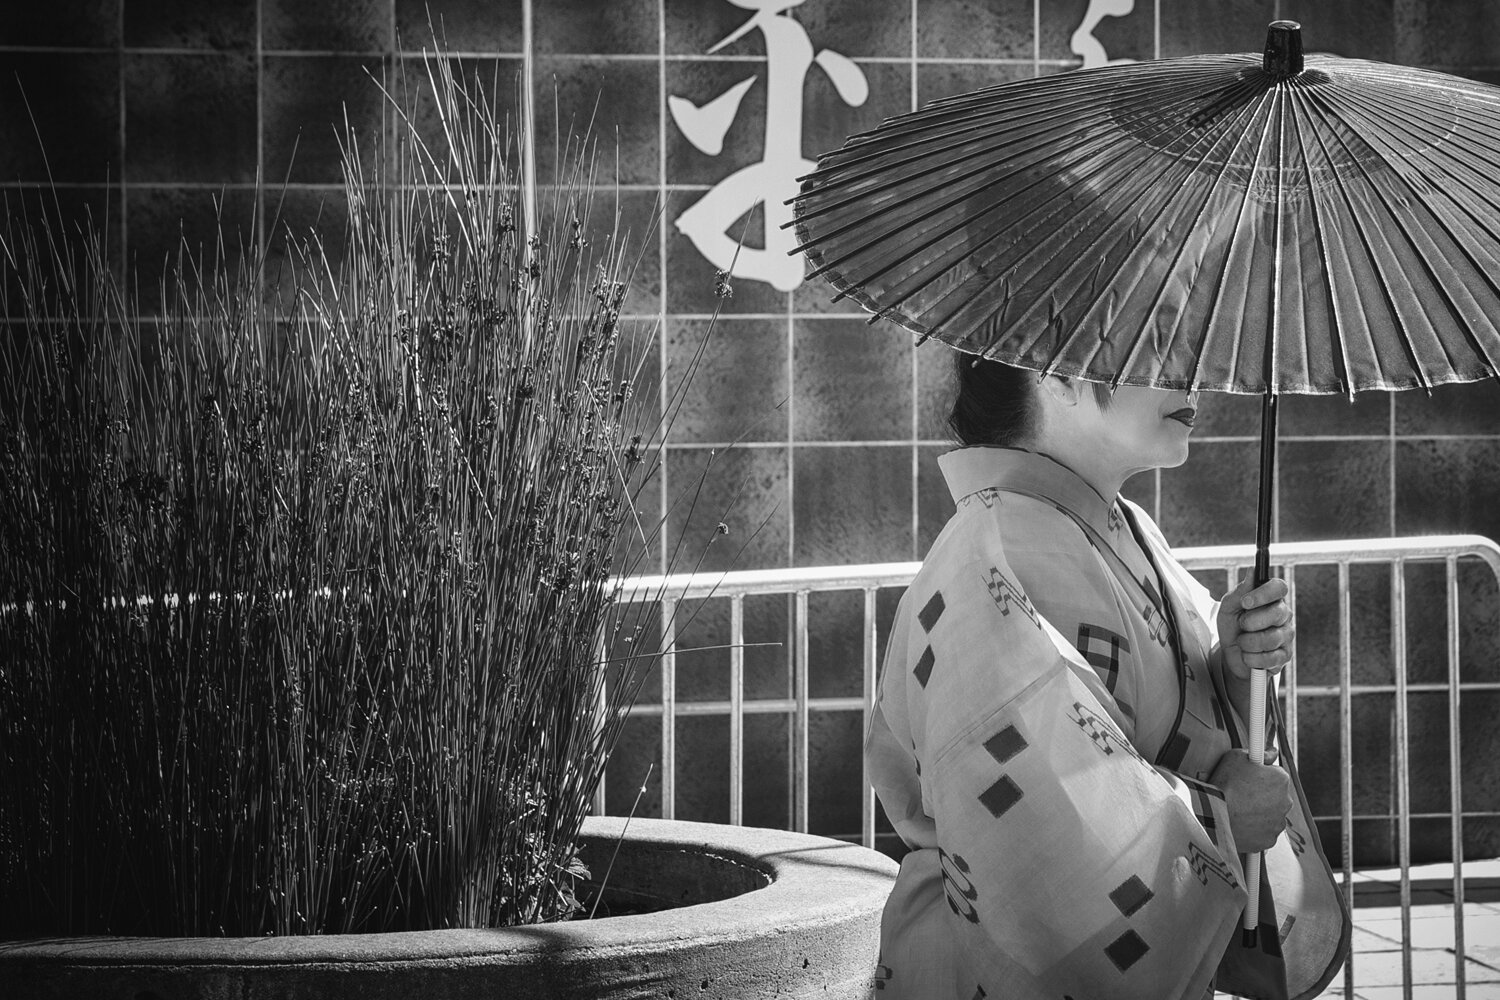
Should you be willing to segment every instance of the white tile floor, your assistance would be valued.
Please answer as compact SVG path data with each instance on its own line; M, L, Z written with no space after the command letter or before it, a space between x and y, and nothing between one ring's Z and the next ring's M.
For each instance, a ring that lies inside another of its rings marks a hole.
M1456 948L1456 926L1451 865L1424 866L1411 869L1412 897L1409 930L1404 932L1400 904L1400 871L1356 872L1353 944L1348 980L1341 972L1321 997L1332 1000L1452 1000L1462 995L1466 1000L1500 1000L1500 861L1467 862L1464 871L1465 895L1462 924L1464 947L1464 987L1460 995ZM1409 967L1403 959L1403 938L1408 934L1411 948Z
M1412 904L1409 931L1411 951L1409 975L1404 961L1399 870L1357 872L1354 876L1355 891L1351 959L1317 1000L1457 1000L1500 1000L1500 859L1464 864L1465 902L1463 907L1464 983L1462 995L1458 983L1452 867L1445 864L1410 868Z

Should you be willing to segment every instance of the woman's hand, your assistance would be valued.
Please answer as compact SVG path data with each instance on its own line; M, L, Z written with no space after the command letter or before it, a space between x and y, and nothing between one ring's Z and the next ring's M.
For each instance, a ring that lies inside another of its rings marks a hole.
M1293 614L1285 599L1289 588L1284 580L1273 579L1252 590L1248 578L1223 598L1217 618L1217 626L1224 662L1231 676L1239 680L1248 680L1253 669L1264 669L1273 674L1280 671L1291 659L1291 648L1294 635Z
M1286 817L1291 807L1290 778L1282 768L1252 764L1245 749L1233 749L1222 756L1209 781L1223 792L1236 847L1242 854L1258 853L1269 849L1276 841L1286 823Z

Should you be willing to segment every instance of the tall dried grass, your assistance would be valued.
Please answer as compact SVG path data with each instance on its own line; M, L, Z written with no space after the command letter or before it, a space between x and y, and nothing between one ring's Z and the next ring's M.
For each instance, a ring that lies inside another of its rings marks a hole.
M504 925L565 918L574 912L575 840L648 650L615 665L607 693L601 654L644 632L609 581L659 564L661 524L654 515L663 437L682 383L660 387L654 331L620 319L633 264L630 239L600 218L591 158L574 144L544 196L537 237L527 243L514 163L521 135L507 129L492 99L435 57L425 86L442 126L430 135L393 99L396 141L363 156L351 131L346 153L347 252L336 260L315 236L266 240L289 247L278 279L256 241L179 254L157 319L139 318L97 235L67 230L53 214L9 217L1 242L5 327L0 363L0 934L262 935Z

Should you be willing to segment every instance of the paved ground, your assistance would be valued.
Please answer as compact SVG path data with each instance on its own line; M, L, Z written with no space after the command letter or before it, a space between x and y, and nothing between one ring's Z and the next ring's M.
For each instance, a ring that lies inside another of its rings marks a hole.
M1397 870L1356 873L1352 958L1346 970L1338 975L1319 1000L1453 1000L1461 995L1468 1000L1500 1000L1500 860L1466 863L1462 929L1464 945L1464 992L1460 995L1457 975L1456 924L1451 865L1423 866L1410 869L1412 904L1408 931L1404 931L1400 903L1400 876ZM1411 946L1410 968L1403 959L1403 939L1408 932Z

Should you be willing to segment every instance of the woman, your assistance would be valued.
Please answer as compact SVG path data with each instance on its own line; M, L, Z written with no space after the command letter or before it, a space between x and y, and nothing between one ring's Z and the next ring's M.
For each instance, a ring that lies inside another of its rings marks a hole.
M1348 947L1348 919L1296 783L1283 767L1251 765L1243 747L1252 668L1279 671L1289 658L1293 627L1284 581L1235 588L1218 606L1175 560L1150 518L1118 493L1130 475L1186 461L1196 401L1183 393L1124 385L1116 390L961 356L958 393L950 421L963 447L939 461L958 508L902 600L885 659L879 700L865 744L872 779L887 815L910 848L883 917L879 986L885 999L1199 1000L1218 988L1262 996L1313 996L1331 979ZM1238 932L1245 900L1240 853L1266 851L1257 945L1247 948Z

